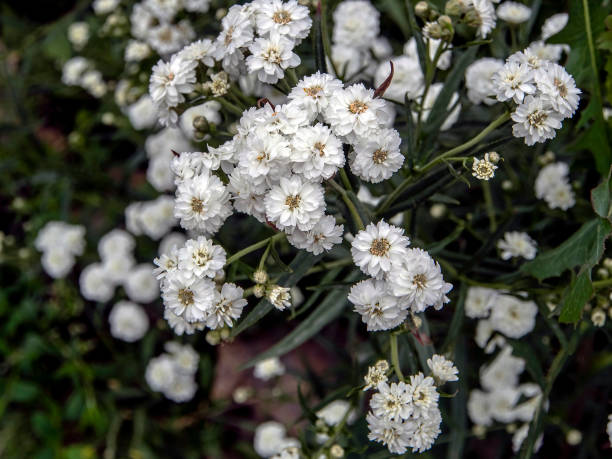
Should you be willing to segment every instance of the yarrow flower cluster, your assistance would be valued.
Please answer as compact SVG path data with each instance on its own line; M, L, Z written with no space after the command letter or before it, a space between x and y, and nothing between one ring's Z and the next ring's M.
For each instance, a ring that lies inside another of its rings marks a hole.
M253 446L257 454L264 458L279 459L299 459L300 445L298 440L291 437L287 437L287 432L285 426L275 421L269 421L258 425L255 431Z
M85 248L85 228L80 225L71 225L61 221L50 221L40 230L34 242L34 245L38 251L42 252L41 263L43 268L47 274L56 279L66 277L74 265L76 256L82 255Z
M409 382L387 382L386 377L382 378L382 367L379 363L369 369L366 381L372 382L372 376L377 375L376 391L370 401L370 410L366 417L369 430L368 439L384 444L393 454L404 454L409 447L414 452L422 452L430 449L440 433L441 414L438 406L439 394L436 388L436 384L441 385L448 381L457 381L457 370L452 362L439 355L434 355L427 362L432 372L432 376L426 376L420 372L411 376Z
M409 313L419 313L431 306L438 310L449 300L446 294L452 289L452 285L444 281L440 267L426 251L416 248L408 248L410 241L401 228L389 224L382 220L375 224L369 224L365 230L359 232L353 241L351 251L355 264L366 274L373 277L355 284L350 290L349 299L355 306L355 311L360 314L369 331L389 330L398 326L404 321Z
M563 210L567 210L575 205L575 196L568 178L569 172L569 168L567 164L562 162L556 162L545 166L541 169L535 181L535 194L538 199L543 199L551 209L557 208Z
M164 347L166 352L158 356L153 358L148 362L145 374L146 382L153 391L160 392L167 398L177 403L183 403L192 399L197 391L197 384L195 380L199 362L199 354L188 344L182 345L176 342L167 342Z
M213 88L220 83L217 74L212 73L216 61L220 62L223 71L234 79L245 73L256 74L260 82L273 84L284 77L285 71L300 65L300 59L292 50L309 34L312 23L307 8L298 4L296 0L285 2L278 0L264 0L231 7L221 21L221 31L214 41L207 38L194 42L166 60L160 59L153 69L149 86L149 93L157 109L162 125L175 125L178 120L177 106L185 101L185 96L196 90L196 70L212 75L211 80L206 86L214 95L222 95L227 91L227 87L222 90Z
M535 258L537 251L537 243L525 232L512 231L504 233L504 238L499 240L497 243L497 247L501 252L501 258L504 260L508 260L512 258L521 257L527 260L531 260Z
M149 320L145 311L141 306L129 301L120 301L113 306L109 316L110 331L112 336L123 341L130 342L134 342L140 340L146 333L149 327Z

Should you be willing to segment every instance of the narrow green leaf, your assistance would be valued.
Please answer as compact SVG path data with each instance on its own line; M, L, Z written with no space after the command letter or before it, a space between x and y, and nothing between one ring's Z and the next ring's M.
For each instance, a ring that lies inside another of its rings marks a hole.
M409 23L406 9L403 1L399 0L383 0L376 3L379 9L388 13L389 17L398 25L406 39L411 36Z
M280 277L277 283L282 286L294 286L316 262L320 260L321 256L314 256L305 251L300 251L296 256L289 266L293 272L284 274ZM231 337L235 337L246 329L253 325L270 312L274 307L271 303L263 299L245 316L243 320L238 323L232 330Z
M556 248L542 253L533 260L521 266L520 271L541 280L551 277L556 277L566 270L582 265L588 265L593 266L598 262L604 251L604 243L612 229L609 221L601 218L596 218L583 224L581 228L568 239Z
M313 41L315 61L316 66L317 70L323 73L327 73L327 68L325 55L325 51L323 43L323 36L322 32L321 15L319 11L314 17L313 24L314 32L313 37Z
M610 214L610 176L612 172L612 167L609 172L607 177L596 187L591 191L591 202L594 210L600 217L607 218Z
M593 288L590 276L590 268L586 269L582 269L580 273L572 282L564 294L559 321L563 323L576 323L580 318L584 306L591 297L593 293Z
M244 364L241 368L248 368L267 358L283 355L301 345L317 333L326 325L340 315L344 309L347 301L348 285L330 292L316 309L291 332L270 348ZM353 281L361 274L357 271L354 271L344 279L348 282Z

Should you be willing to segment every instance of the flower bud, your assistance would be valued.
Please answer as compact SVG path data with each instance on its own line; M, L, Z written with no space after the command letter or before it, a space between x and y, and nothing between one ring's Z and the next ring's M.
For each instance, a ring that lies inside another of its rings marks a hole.
M434 39L441 39L443 34L443 31L441 26L436 22L427 22L423 28L423 34L428 37Z
M415 14L419 17L424 18L428 17L429 13L429 6L427 2L425 1L419 1L415 6Z
M465 2L461 0L449 0L445 6L445 14L453 16L461 16L465 12L466 8Z
M330 449L330 455L335 458L340 458L344 457L345 452L343 448L338 444L334 444Z
M218 345L220 342L220 333L216 330L212 330L207 333L205 338L208 344L212 346Z
M599 308L595 308L592 313L591 316L591 320L594 326L599 327L603 326L605 324L606 316L605 312L601 309Z
M254 286L253 291L254 296L258 298L262 298L264 296L265 292L265 286L259 284Z
M210 129L210 126L208 120L203 116L198 116L193 119L193 126L195 130L199 133L204 134L208 133Z
M267 283L269 278L267 272L263 270L259 269L254 272L253 276L253 280L258 284L265 284Z
M567 432L566 437L566 441L569 445L574 446L575 446L581 443L583 438L581 432L575 429L572 429Z

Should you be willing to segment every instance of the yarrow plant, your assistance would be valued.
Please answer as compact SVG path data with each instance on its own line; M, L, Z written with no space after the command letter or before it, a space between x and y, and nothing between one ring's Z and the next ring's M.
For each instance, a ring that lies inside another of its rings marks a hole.
M126 194L123 223L106 230L77 276L82 298L108 306L104 323L111 337L126 343L141 342L146 363L141 371L148 396L198 408L173 424L179 427L214 418L222 424L231 405L202 399L230 393L234 404L252 407L257 424L249 451L262 457L280 459L380 456L442 451L449 441L457 456L467 450L468 419L477 438L509 432L513 451L527 458L542 447L553 429L570 431L554 403L553 383L585 335L609 325L612 263L602 262L610 226L609 164L596 156L597 171L587 169L577 150L605 145L588 133L572 144L571 130L601 128L601 108L572 57L572 34L580 27L564 12L540 18L540 3L482 0L372 3L366 0L331 2L265 0L223 5L205 0L94 1L95 20L73 22L66 34L76 54L63 65L62 81L102 99L113 93L115 107L103 123L138 135L139 149L130 163L139 191ZM53 278L65 278L86 249L84 228L50 221L35 238L44 270ZM97 37L121 37L123 61L115 75L88 55ZM289 400L298 423L279 409L259 409ZM238 366L254 369L246 376L236 376ZM556 321L577 323L573 330ZM596 172L603 182L592 188ZM590 319L580 321L583 308Z

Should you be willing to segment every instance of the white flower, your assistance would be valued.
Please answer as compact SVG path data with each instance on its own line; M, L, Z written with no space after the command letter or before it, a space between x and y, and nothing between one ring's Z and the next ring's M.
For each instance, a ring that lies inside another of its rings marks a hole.
M345 157L341 142L331 131L327 126L319 123L313 126L303 127L297 130L291 142L292 151L291 158L293 162L293 172L301 174L305 179L318 181L330 179L345 163Z
M164 389L163 393L165 397L177 403L187 402L193 398L197 389L197 385L191 376L178 374L173 380L171 385L170 385Z
M520 392L514 387L507 387L503 388L499 388L490 393L489 398L489 407L492 418L500 422L507 423L514 421L516 418L514 409L520 397Z
M281 311L291 306L291 299L290 288L276 285L268 292L267 297L268 301L276 308Z
M280 0L267 0L259 3L256 16L256 26L258 34L263 36L275 33L286 36L298 44L301 40L307 37L312 25L312 21L309 16L309 11L307 7L299 5L296 0L289 0L287 3Z
M329 103L332 94L337 90L342 89L342 82L331 75L317 71L317 72L300 80L287 96L289 100L294 102L303 110L307 112L309 120L313 120L320 114L324 113Z
M534 302L521 300L513 296L504 294L497 297L496 303L492 309L490 321L491 320L493 329L502 333L507 337L516 339L520 338L533 330L538 309Z
M410 442L409 436L409 432L407 428L407 423L403 423L399 421L394 421L381 417L377 417L374 413L369 412L366 417L369 429L368 438L373 441L379 442L386 446L391 453L396 454L404 454Z
M223 224L225 220L232 212L229 193L219 178L208 173L204 173L190 180L182 183L177 187L174 216L179 219L182 227L188 230L193 230L208 235L216 233Z
M472 175L478 179L487 181L494 177L495 171L498 167L491 161L489 157L489 153L486 153L483 159L473 158Z
M133 301L141 303L150 303L159 297L159 288L158 283L153 273L154 267L146 263L138 265L128 274L127 278L124 282L124 288L128 297Z
M335 217L327 215L321 218L311 230L305 232L295 228L292 233L287 236L288 241L297 248L306 250L316 255L318 255L332 248L334 244L341 244L344 226L335 224Z
M283 136L274 134L272 135L265 135L253 134L248 136L246 143L239 152L239 166L245 173L254 178L270 175L279 178L285 175L287 167L285 161L290 155L290 149L289 144Z
M210 6L211 0L182 0L182 3L185 10L191 12L205 13L208 12Z
M452 288L452 284L445 282L442 275L441 268L427 252L420 249L408 249L400 260L394 264L388 275L389 285L394 295L404 297L414 312L421 312L430 306L439 309L450 300L445 296Z
M264 202L267 218L280 229L290 230L296 227L303 231L311 230L322 217L325 209L325 204L322 186L316 183L303 181L299 176L295 175L289 178L282 177L278 185L273 186L266 196Z
M81 56L75 56L64 63L62 70L62 75L61 79L64 84L69 85L77 85L80 81L83 74L91 65L88 60Z
M168 273L162 284L162 296L165 306L178 316L182 317L189 323L204 321L210 312L215 298L215 284L211 281L207 279L189 278L179 271L174 273Z
M114 285L107 279L104 267L98 263L88 265L81 273L79 280L81 294L86 300L101 302L107 302L114 296Z
M499 5L496 12L498 17L503 20L511 24L520 24L527 21L531 15L531 9L525 5L516 2L510 1L506 1Z
M521 232L514 231L510 232L506 232L503 239L501 239L497 242L497 246L501 251L501 257L504 261L514 257L522 257L528 260L535 258L537 252L536 243L533 239L531 239L527 233Z
M424 86L424 76L422 72L416 51L414 55L404 55L390 58L394 65L394 73L390 84L384 93L384 97L403 104L406 98L414 100L422 94ZM382 62L378 67L375 74L374 82L377 87L381 85L389 75L390 67L388 62Z
M195 333L196 330L204 330L206 327L206 323L202 321L195 322L191 323L186 321L182 316L178 316L172 312L168 307L164 311L164 318L174 333L180 336L184 334L190 335Z
M274 377L283 375L285 372L285 368L281 361L276 357L271 357L266 359L262 360L255 365L254 370L254 376L259 379L267 381Z
M143 60L147 58L151 53L151 49L148 44L137 40L130 40L126 46L124 56L125 62L138 62Z
M41 264L46 273L53 278L57 279L66 277L66 276L71 270L75 263L75 259L73 255L67 252L64 248L59 247L55 248L51 248L44 251L41 258Z
M339 136L360 137L368 138L375 134L381 127L385 127L391 118L385 101L379 98L374 98L374 90L365 88L363 84L359 83L334 92L324 116L326 120L330 125L335 134Z
M85 248L85 227L78 225L71 225L61 221L48 221L45 225L38 233L34 243L36 249L42 252L54 249L61 249L72 255L82 255Z
M111 258L124 255L132 252L135 246L135 239L127 232L120 229L114 229L101 238L98 244L98 253L102 259Z
M160 59L152 70L149 87L149 92L154 102L160 105L164 104L169 107L173 107L184 101L184 94L193 91L196 80L195 70L197 62L187 60L178 55L173 55L168 63Z
M299 56L293 52L294 42L277 33L273 32L268 38L257 38L249 48L251 54L246 60L246 64L249 72L253 73L257 72L258 77L261 82L273 84L284 76L284 70L291 67L297 67L301 62Z
M85 22L73 22L68 28L68 38L77 51L78 50L82 49L87 43L89 39L89 25Z
M518 104L522 103L525 95L534 94L536 89L534 82L534 72L527 64L523 64L516 61L510 61L505 64L502 69L495 73L492 78L493 86L496 96L499 101L505 101L511 99Z
M157 116L154 104L150 96L145 94L137 101L126 108L127 115L134 129L139 130L148 129L154 127L157 122Z
M474 104L479 104L483 103L490 105L496 103L495 94L495 86L492 78L497 72L503 68L504 64L502 60L491 58L482 58L475 61L467 67L465 74L465 84L467 88L467 98Z
M541 36L542 40L546 40L559 32L564 29L567 24L570 16L566 13L558 13L546 19L542 27L541 32Z
M387 384L386 382L382 382L377 387L378 392L373 395L370 401L370 407L375 416L391 420L405 420L411 417L413 410L413 403L412 394L410 386L403 382Z
M489 393L483 391L478 389L475 389L470 392L467 404L467 408L470 419L474 424L482 426L487 426L491 425L493 421L491 416L490 401Z
M436 406L429 411L426 417L419 418L413 422L406 423L406 427L408 431L409 445L412 449L413 452L423 452L431 448L441 431L440 426L442 419L440 411Z
M295 447L299 446L299 442L295 439L286 437L286 428L281 424L274 421L270 421L258 425L255 431L254 440L254 450L262 457L270 457L283 451L283 449L294 446Z
M407 308L401 306L398 298L390 294L386 284L383 280L368 279L360 282L352 286L348 296L348 300L355 305L355 311L361 315L363 321L367 326L367 331L376 331L393 329L402 323L405 319L408 313Z
M232 327L235 319L237 319L241 316L243 308L247 305L247 300L243 298L243 289L232 283L224 283L219 293L216 297L206 321L207 326L212 329L220 328L226 325Z
M551 104L554 110L558 111L563 117L572 117L579 104L579 95L582 91L576 87L573 77L566 71L564 67L554 63L549 64L535 71L535 81L538 89L541 93L540 97Z
M222 29L215 42L215 58L218 60L223 60L237 52L239 52L240 48L248 46L253 40L253 29L249 17L245 12L242 5L233 5L228 11L221 21Z
M434 380L432 377L425 377L423 373L420 372L410 376L410 383L406 390L412 396L413 417L416 418L420 417L427 418L432 409L437 407L439 396L439 394L436 390Z
M119 252L112 256L103 258L102 264L105 271L105 275L108 281L109 281L115 285L122 285L126 280L129 274L133 268L136 262L132 254L130 253L125 253Z
M110 326L111 335L116 338L128 342L134 342L142 338L149 328L149 320L147 315L142 307L134 303L127 301L120 301L113 306L108 318Z
M262 182L254 183L254 179L245 172L236 168L229 177L230 182L227 187L232 196L234 208L238 211L253 216L263 223L266 221L265 215L264 196L266 189L265 183Z
M512 355L512 348L509 346L505 346L490 364L481 368L480 375L480 380L482 387L489 391L493 391L504 388L512 388L517 386L521 374L525 368L525 361L521 358L516 357Z
M162 279L166 277L167 273L175 272L178 268L179 259L178 258L178 250L175 246L171 251L167 253L163 253L160 257L153 260L155 265L159 266L152 271L158 280Z
M190 276L215 278L222 271L226 261L226 253L223 247L215 244L210 240L203 236L199 236L196 240L192 239L188 240L183 248L178 251L179 265L179 269L183 271L185 275Z
M194 42L183 48L179 53L185 60L192 60L203 63L206 67L213 67L214 65L215 44L209 39L202 39Z
M450 381L458 381L458 369L455 367L453 362L447 359L441 355L436 354L427 360L427 364L431 371L434 378L438 381L442 383Z
M483 287L470 287L468 290L464 305L466 316L472 318L483 318L488 317L490 311L496 303L498 294L496 290Z
M540 97L527 96L522 104L518 106L514 113L510 116L515 123L513 126L513 135L516 137L525 137L525 143L529 146L539 142L554 138L556 134L556 129L560 129L563 116L554 110L550 102Z
M350 165L352 172L363 180L373 183L378 183L389 178L400 169L404 161L404 157L400 151L400 147L401 139L399 133L394 129L381 129L370 138L365 139L354 145L354 155L352 155Z
M606 432L608 436L609 440L609 441L612 445L612 414L608 415L608 422L606 426Z
M471 5L476 15L475 24L477 28L477 36L481 38L486 38L489 33L495 28L496 22L496 17L494 8L490 0L471 0Z
M535 181L535 194L538 199L544 199L551 209L559 208L563 210L567 210L575 205L575 196L568 179L569 168L566 163L560 162L548 164L541 169Z
M152 390L159 392L164 390L172 384L176 376L175 366L172 358L168 354L163 354L150 360L149 359L145 373L145 379Z
M365 391L369 389L375 389L379 384L387 381L386 373L389 368L388 362L384 360L379 360L375 365L368 368L368 372L364 378L365 383L365 387L362 389Z
M352 243L351 252L354 262L364 273L376 278L382 278L384 274L390 273L392 267L392 263L399 263L407 252L407 247L410 243L409 237L405 236L403 229L390 225L381 219L377 224L371 223L363 230L358 233Z
M355 410L351 410L351 404L347 400L337 399L328 404L316 412L317 418L324 420L327 425L332 427L338 425L346 416L348 425L352 423L357 419L357 414Z
M113 11L119 4L121 0L94 0L92 4L94 11L97 15L104 15L109 13Z
M380 13L369 1L363 0L348 0L339 3L333 14L333 19L334 25L332 39L334 44L350 48L365 50L369 48L379 34L379 19Z

